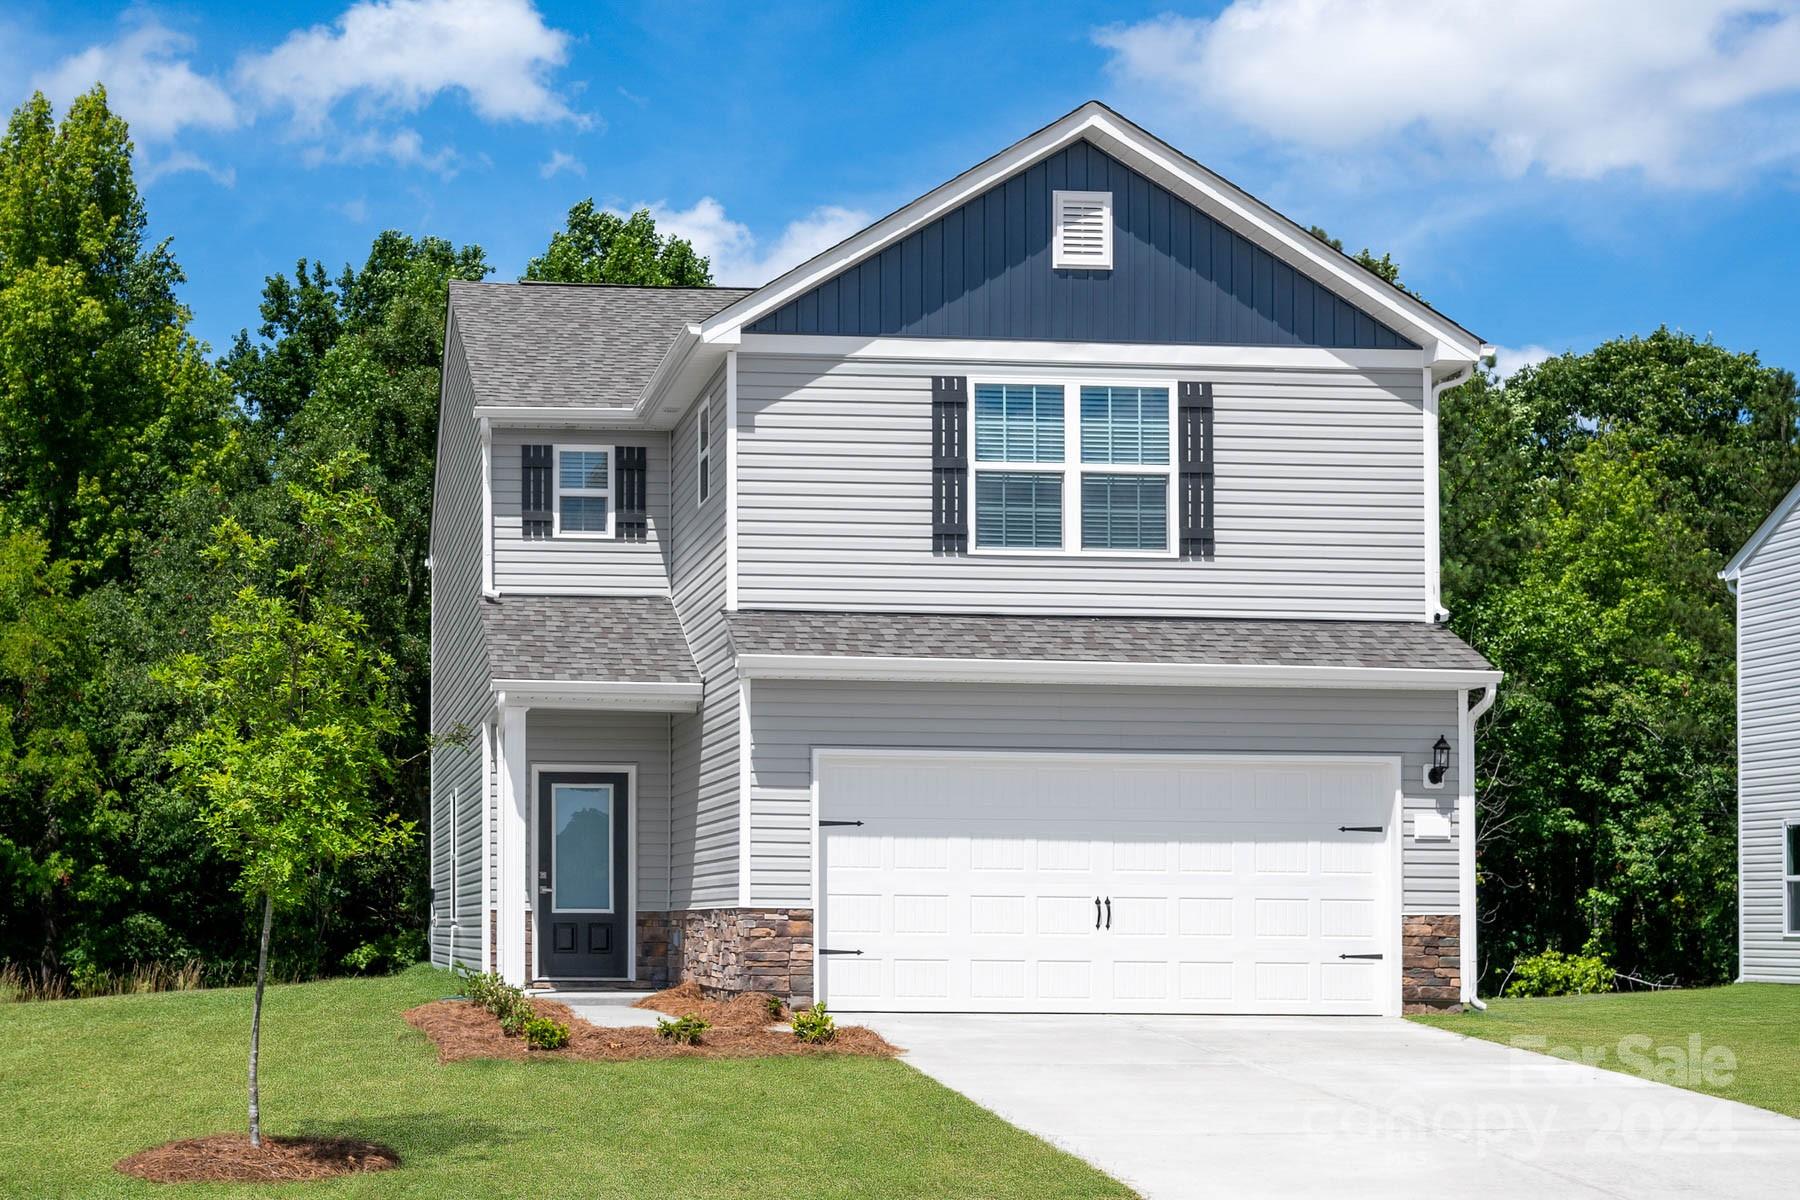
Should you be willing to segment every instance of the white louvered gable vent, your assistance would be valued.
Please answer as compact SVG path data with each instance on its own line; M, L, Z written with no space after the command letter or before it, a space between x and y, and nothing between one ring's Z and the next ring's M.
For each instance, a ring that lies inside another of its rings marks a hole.
M1054 234L1053 269L1111 270L1113 263L1113 195L1108 191L1053 191Z

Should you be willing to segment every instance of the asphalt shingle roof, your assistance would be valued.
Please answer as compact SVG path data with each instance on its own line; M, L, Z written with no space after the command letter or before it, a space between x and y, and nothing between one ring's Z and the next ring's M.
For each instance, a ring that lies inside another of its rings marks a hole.
M457 281L450 285L450 304L468 363L478 404L565 407L630 407L682 327L718 312L749 293L751 289L478 283Z
M1377 622L1176 618L966 615L857 612L741 611L729 616L731 640L739 654L791 654L925 658L1313 666L1471 670L1492 670L1492 665L1447 628L1421 622Z
M700 683L701 679L670 600L659 597L511 596L482 602L481 612L492 678L542 681L663 682Z

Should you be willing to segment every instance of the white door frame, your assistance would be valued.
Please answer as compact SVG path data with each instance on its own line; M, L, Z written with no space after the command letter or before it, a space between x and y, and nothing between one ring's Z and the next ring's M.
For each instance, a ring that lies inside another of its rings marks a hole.
M545 772L564 773L622 774L627 777L627 852L628 856L627 921L627 971L624 976L599 978L591 981L636 982L636 917L638 908L637 764L596 764L534 763L531 768L530 786L531 794L526 873L532 899L532 980L541 979L541 938L537 927L538 906L542 901L536 880L539 845L538 831L542 823L540 775Z
M1383 1016L1400 1016L1403 942L1400 932L1403 919L1404 765L1403 755L1267 754L1220 752L1090 751L817 747L812 750L809 814L811 827L810 892L814 909L813 976L816 1000L828 1004L820 951L823 943L825 900L821 870L821 772L826 763L861 760L1019 760L1106 763L1125 761L1133 765L1221 765L1380 766L1388 773L1392 795L1385 835L1389 871L1382 890L1387 932L1383 943L1385 988Z

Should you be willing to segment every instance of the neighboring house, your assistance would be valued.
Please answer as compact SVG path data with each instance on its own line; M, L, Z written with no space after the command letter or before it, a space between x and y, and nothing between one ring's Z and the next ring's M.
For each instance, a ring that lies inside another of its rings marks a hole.
M853 1009L1390 1013L1469 997L1474 949L1473 728L1500 675L1440 623L1437 401L1485 352L1478 338L1103 106L1091 102L758 290L454 284L449 301L434 530L433 729L472 731L432 759L433 961L489 966L514 981L691 978L712 989L764 989Z
M1741 980L1800 983L1800 489L1798 485L1775 509L1721 574L1737 597L1739 803L1738 807L1740 974Z

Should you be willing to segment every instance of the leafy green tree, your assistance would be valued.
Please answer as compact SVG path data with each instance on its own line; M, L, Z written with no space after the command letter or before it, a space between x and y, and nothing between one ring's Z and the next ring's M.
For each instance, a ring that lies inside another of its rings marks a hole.
M188 313L175 299L174 288L184 279L166 244L145 245L145 211L133 179L127 128L108 108L104 88L97 87L73 101L59 126L41 93L15 110L0 141L0 528L35 531L46 540L51 558L71 560L80 579L117 577L126 571L132 545L163 518L162 502L195 460L220 442L227 394L200 345L187 333Z
M697 254L688 240L659 233L648 209L639 209L626 218L598 208L590 198L570 208L565 229L554 234L544 254L529 261L523 278L531 281L622 284L646 286L704 287L713 284L708 258Z
M1501 971L1518 956L1548 949L1603 955L1620 969L1691 982L1727 980L1735 972L1735 875L1730 847L1735 806L1734 605L1715 573L1800 475L1800 398L1792 374L1686 334L1663 329L1550 360L1501 382L1488 373L1445 395L1441 423L1445 594L1455 629L1508 673L1498 702L1483 728L1477 783L1481 802L1480 896L1484 960Z
M260 1026L273 914L304 902L318 870L412 839L413 826L379 810L376 786L394 771L390 748L400 732L405 710L391 683L392 659L372 643L354 601L391 543L389 523L371 490L350 483L361 465L348 454L318 468L315 487L288 485L300 514L289 542L253 535L231 518L221 523L208 560L234 581L230 602L212 615L200 649L179 655L159 675L194 707L194 724L168 753L179 780L199 801L202 826L220 855L236 867L236 888L261 910L261 925L248 1062L248 1117L251 1145L261 1145L259 1079Z
M63 948L80 940L80 926L116 894L121 884L112 866L126 819L103 784L101 768L83 730L83 688L93 667L86 614L80 601L70 597L70 564L48 561L45 543L35 532L0 536L0 955L54 972L63 966Z

